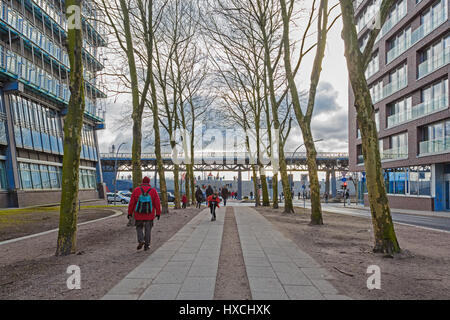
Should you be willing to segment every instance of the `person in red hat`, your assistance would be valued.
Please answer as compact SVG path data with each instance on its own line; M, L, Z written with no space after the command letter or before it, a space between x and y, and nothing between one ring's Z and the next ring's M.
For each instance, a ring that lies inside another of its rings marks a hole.
M145 252L149 249L151 238L151 231L155 217L159 220L161 213L161 208L160 199L156 189L151 187L149 177L144 177L141 185L133 190L128 207L128 219L134 215L138 242L137 250L140 250L144 246ZM143 234L145 229L145 235Z

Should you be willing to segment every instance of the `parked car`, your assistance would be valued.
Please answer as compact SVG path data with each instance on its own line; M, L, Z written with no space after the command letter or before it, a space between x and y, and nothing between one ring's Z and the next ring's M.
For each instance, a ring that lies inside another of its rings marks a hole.
M119 191L116 195L113 193L107 193L107 199L108 203L120 202L120 203L124 204L128 204L130 201L130 197L127 197L122 194Z
M168 202L173 202L175 201L175 197L174 196L171 192L167 192ZM161 192L158 192L159 198L162 199L161 196Z
M131 198L132 193L129 191L118 191L118 194L120 194L125 197Z

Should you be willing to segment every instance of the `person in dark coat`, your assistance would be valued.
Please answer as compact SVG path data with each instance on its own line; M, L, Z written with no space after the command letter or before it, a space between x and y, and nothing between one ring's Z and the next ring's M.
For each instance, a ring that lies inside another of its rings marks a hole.
M139 250L144 246L145 251L149 249L151 238L151 230L153 226L153 221L155 217L159 220L161 213L161 208L160 199L156 189L151 187L150 183L150 179L148 177L144 177L142 183L139 187L135 188L131 196L128 208L128 216L129 220L134 214L135 223L137 234L138 243L137 250ZM152 202L152 213L143 213L135 212L139 199L139 196L143 193L141 191L148 192ZM145 228L145 236L143 231Z
M206 190L206 198L207 198L212 195L213 195L214 192L211 186L212 185L208 185L207 189Z
M228 189L225 187L222 188L222 193L221 193L224 204L225 207L226 205L226 204L229 193Z
M203 201L203 193L200 188L200 187L197 186L197 189L195 193L195 197L197 202L196 206L197 208L201 208L201 204Z

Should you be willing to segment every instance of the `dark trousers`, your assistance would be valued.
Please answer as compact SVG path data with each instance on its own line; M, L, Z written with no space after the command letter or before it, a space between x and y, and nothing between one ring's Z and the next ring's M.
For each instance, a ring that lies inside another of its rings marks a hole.
M182 204L182 208L185 209L186 207L186 202L183 202Z
M215 204L211 204L210 207L210 212L213 218L215 219L216 218L215 209L216 211L216 206Z
M153 220L136 220L136 227L138 243L140 243L144 242L146 246L150 245L151 237L151 230L153 226ZM144 233L145 230L145 235Z
M201 207L202 199L197 199L197 202L196 207L199 208Z
M227 198L224 197L223 199L224 201L224 206L226 206Z

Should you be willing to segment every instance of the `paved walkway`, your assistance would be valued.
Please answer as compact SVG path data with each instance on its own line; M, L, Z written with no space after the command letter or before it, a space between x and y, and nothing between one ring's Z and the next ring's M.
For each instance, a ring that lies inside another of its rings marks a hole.
M225 212L223 206L217 213L217 221L211 222L208 208L202 211L168 241L154 252L141 264L106 294L103 299L112 300L134 299L153 300L161 299L204 300L213 300L221 245ZM331 275L291 241L276 230L271 223L252 208L244 207L234 207L236 220L247 274L253 299L346 299L326 279L331 279Z

